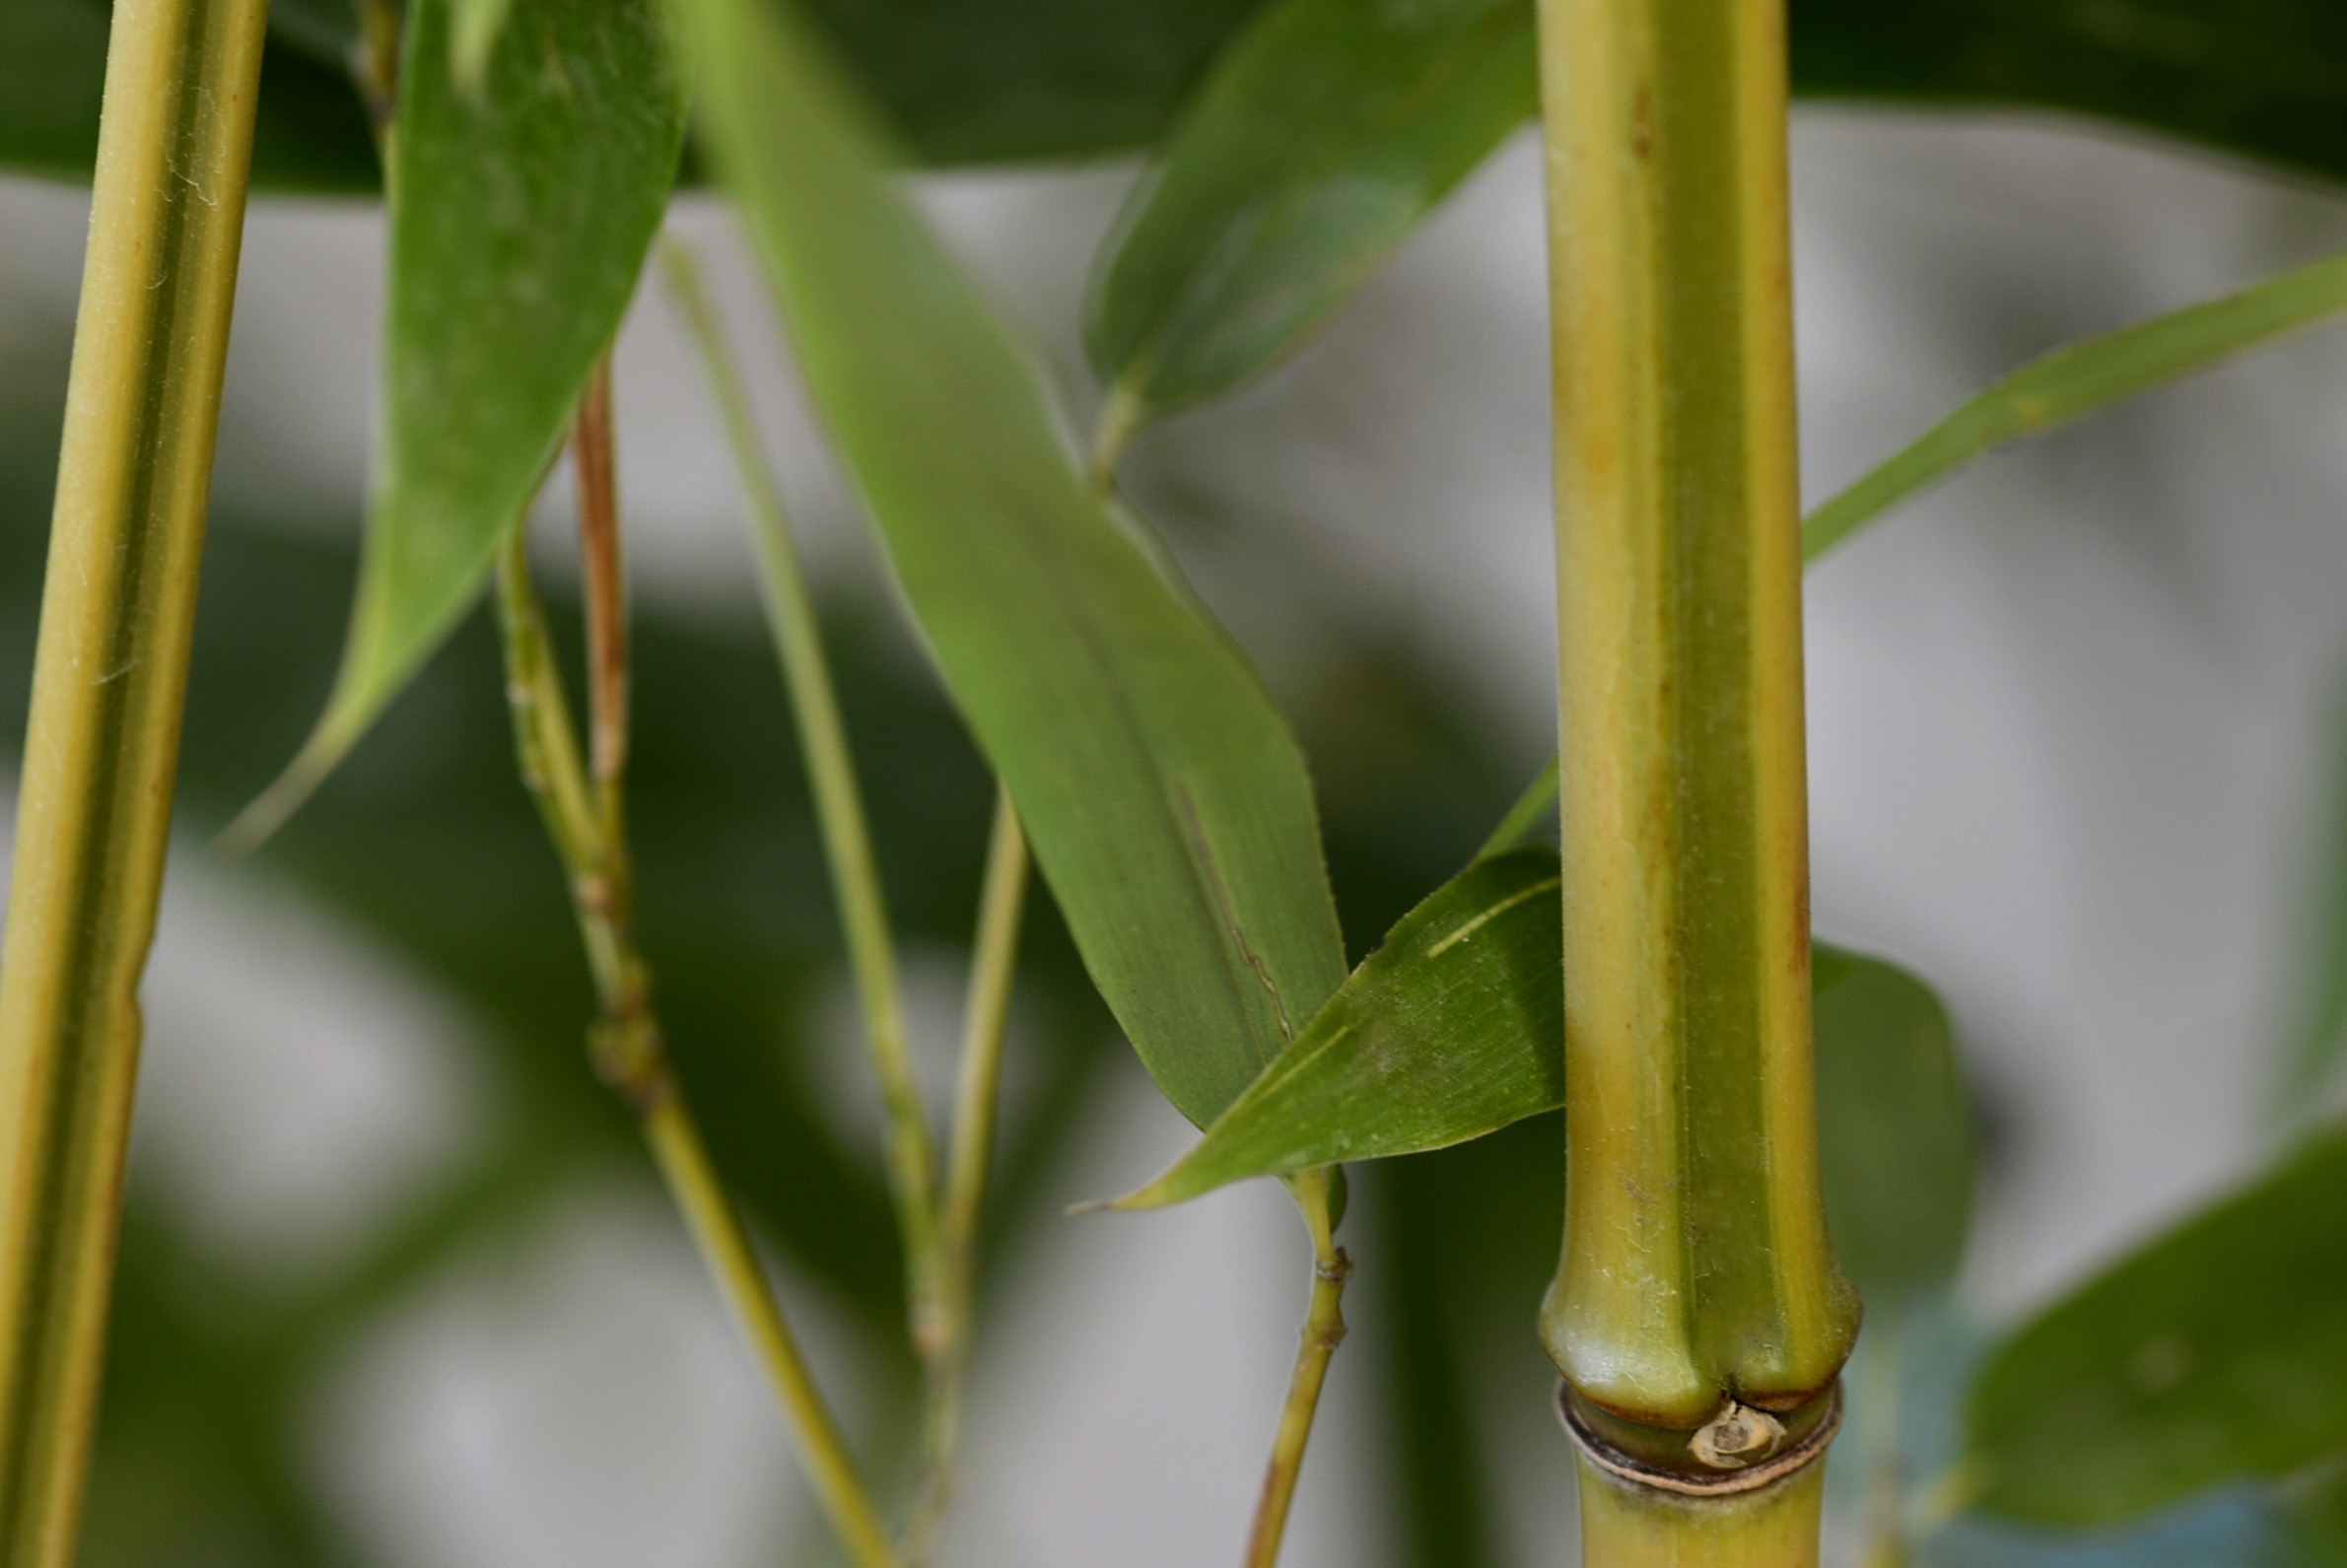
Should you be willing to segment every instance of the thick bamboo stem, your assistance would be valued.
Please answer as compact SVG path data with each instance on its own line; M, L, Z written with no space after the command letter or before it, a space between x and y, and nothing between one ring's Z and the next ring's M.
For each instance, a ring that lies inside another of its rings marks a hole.
M1556 443L1568 1166L1564 1254L1541 1321L1545 1340L1594 1430L1643 1462L1700 1476L1757 1465L1818 1427L1856 1330L1856 1304L1827 1245L1819 1182L1811 1048L1805 779L1781 0L1540 0L1549 163ZM1814 1561L1814 1557L1638 1544L1734 1528L1776 1538L1794 1516L1712 1499L1591 1511L1590 1563Z
M1824 1472L1823 1464L1812 1464L1791 1477L1756 1491L1719 1498L1690 1498L1617 1478L1582 1457L1578 1462L1584 1562L1591 1565L1633 1564L1640 1568L1817 1568Z
M118 0L113 11L93 200L27 740L0 989L0 1559L15 1568L60 1568L72 1561L98 1391L141 1023L136 994L154 928L165 858L210 475L238 261L266 8L261 0Z

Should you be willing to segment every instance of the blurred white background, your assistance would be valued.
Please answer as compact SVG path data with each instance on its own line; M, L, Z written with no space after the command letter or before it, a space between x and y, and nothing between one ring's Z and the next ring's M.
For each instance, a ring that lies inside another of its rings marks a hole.
M2242 1174L2263 1149L2313 863L2328 844L2322 781L2347 632L2347 332L2322 332L1968 469L1814 569L1808 590L1818 927L1912 964L1952 999L1997 1145L1967 1294L1986 1315L2022 1310ZM1533 766L1553 726L1544 284L1536 148L1521 138L1473 180L1358 303L1261 388L1140 440L1130 482L1183 543L1204 589L1281 686L1311 667L1312 624L1286 611L1280 566L1336 574L1349 614L1411 633L1448 661ZM314 1463L383 1561L420 1568L714 1568L801 1557L812 1526L776 1418L668 1215L635 1173L616 1169L380 1327L317 1409ZM1794 140L1806 489L1821 500L2004 370L2062 342L2226 290L2347 240L2347 206L2191 156L2050 124L1804 110ZM1303 1300L1302 1239L1277 1191L1249 1187L1161 1216L1070 1218L1030 1252L985 1327L968 1477L943 1560L970 1568L1169 1568L1236 1561ZM287 892L219 868L193 844L174 865L156 967L136 1156L224 1256L322 1259L346 1224L457 1155L481 1109L461 1013ZM269 202L251 214L219 472L223 499L298 527L357 514L369 450L380 225L359 207ZM753 615L730 467L694 364L656 288L645 292L621 341L622 478L645 594ZM927 179L932 212L1061 363L1081 408L1078 304L1089 259L1132 176L1113 168ZM753 359L768 440L820 577L869 581L876 574L724 214L694 198L674 224L705 243ZM1357 1429L1377 1395L1339 1357L1285 1560L1299 1568L1388 1560L1349 1503L1389 1483ZM0 339L58 329L71 306L86 203L72 190L0 182ZM1119 1190L1157 1168L1188 1136L1136 1067L1052 1184L1070 1201ZM1516 1561L1553 1562L1568 1456L1531 1386L1518 1418L1484 1447L1505 1469ZM861 1373L816 1295L785 1282L846 1405ZM1381 1330L1366 1297L1349 1313L1363 1341Z

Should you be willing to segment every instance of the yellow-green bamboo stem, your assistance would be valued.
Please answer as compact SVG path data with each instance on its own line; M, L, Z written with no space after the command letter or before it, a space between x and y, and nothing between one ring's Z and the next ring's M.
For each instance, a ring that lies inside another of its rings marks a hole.
M1856 1332L1856 1302L1829 1255L1819 1187L1812 1065L1797 490L1786 195L1785 46L1782 0L1541 0L1542 62L1549 156L1557 468L1560 724L1569 1175L1563 1257L1541 1322L1549 1351L1608 1438L1657 1464L1698 1471L1751 1464L1818 1418ZM1594 1568L1653 1561L1809 1561L1808 1557L1669 1556L1614 1543L1666 1536L1689 1508L1676 1503L1597 1540Z
M782 499L766 467L748 399L692 251L673 239L661 247L670 291L700 348L750 507L763 588L815 808L886 1116L887 1165L904 1248L914 1345L926 1365L934 1365L943 1346L934 1158L906 1032L885 900L849 746L812 605Z
M536 803L566 871L599 1008L589 1038L592 1064L633 1115L709 1268L769 1376L824 1509L858 1568L899 1568L886 1523L807 1367L740 1217L725 1193L674 1076L653 1001L651 973L638 948L632 921L632 872L618 786L627 748L602 727L625 715L625 703L606 688L615 666L605 659L590 662L590 701L598 716L596 756L611 759L613 772L591 781L556 668L543 610L530 579L525 541L517 527L499 557L497 601L506 656L508 693L523 784ZM624 647L613 626L622 613L615 575L588 574L590 643ZM583 475L591 484L609 482L609 466L595 467L595 447L608 448L609 431L587 435ZM608 401L588 401L587 422L608 416ZM611 505L606 497L582 499L587 510Z
M0 1560L15 1568L60 1568L72 1561L98 1390L140 1028L136 993L152 937L166 851L206 506L241 239L266 6L262 0L118 0L113 10L93 199L26 745L4 954L0 954Z
M1347 1330L1341 1310L1344 1287L1352 1267L1349 1258L1334 1237L1336 1176L1326 1169L1315 1169L1288 1179L1288 1185L1310 1230L1314 1249L1314 1273L1309 1305L1246 1550L1245 1568L1275 1568L1329 1365Z
M1719 1498L1691 1498L1617 1478L1582 1457L1578 1458L1583 1561L1589 1565L1633 1564L1640 1568L1815 1568L1818 1564L1824 1466L1815 1463L1788 1478L1756 1491Z
M644 1133L706 1261L774 1384L796 1434L816 1491L853 1561L863 1568L892 1568L897 1562L885 1521L862 1479L852 1454L810 1373L738 1214L727 1197L681 1098L671 1093L643 1117Z

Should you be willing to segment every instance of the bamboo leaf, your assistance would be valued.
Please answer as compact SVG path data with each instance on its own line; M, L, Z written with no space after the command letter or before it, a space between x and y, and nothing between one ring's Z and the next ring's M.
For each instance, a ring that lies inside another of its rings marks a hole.
M874 137L813 43L789 17L744 0L697 0L691 8L706 145L743 204L797 348L801 371L853 475L944 679L1017 806L1037 857L1096 982L1169 1100L1202 1124L1235 1096L1343 981L1345 964L1302 759L1282 719L1243 658L1078 473L1037 369L884 179Z
M1099 266L1090 329L1092 359L1104 381L1124 391L1123 416L1137 420L1229 388L1267 368L1361 285L1463 175L1535 111L1531 6L1523 0L1277 0L1227 48L1172 133ZM2318 0L2115 0L2100 8L2049 7L2035 0L1937 0L1889 6L1869 0L1795 0L1790 15L1793 91L1804 96L2043 106L2089 112L2330 178L2347 177L2347 14Z
M1914 976L1889 963L1820 944L1812 952L1822 1172L1829 1226L1836 1256L1862 1291L1871 1318L1900 1314L1940 1295L1954 1280L1969 1230L1973 1183L1970 1115L1948 1016L1936 994Z
M1529 10L1514 0L1444 0L1419 6L1350 0L1286 0L1242 33L1174 131L1148 183L1138 194L1096 287L1088 333L1093 364L1127 403L1157 412L1213 395L1259 372L1359 286L1443 195L1535 108L1537 84Z
M2046 1525L2097 1526L2141 1516L2223 1482L2284 1476L2339 1449L2347 1398L2347 1132L2334 1130L2268 1177L2149 1244L2021 1329L1992 1355L1969 1396L1966 1467L1968 1500L1988 1512Z
M593 362L615 333L673 183L683 134L684 103L662 0L515 0L477 94L455 80L449 0L421 0L410 17L402 64L391 220L383 442L349 641L327 712L295 763L231 832L242 844L266 835L341 758L481 593L497 542L520 517L561 438Z
M1955 410L1923 436L1814 511L1803 523L1804 553L1811 561L1914 492L1977 455L2200 371L2317 323L2347 307L2347 255L2337 255L2280 275L2235 294L2171 312L2060 349L2016 371Z
M1232 1182L1336 1163L1431 1150L1470 1140L1564 1104L1558 862L1554 850L1538 846L1480 859L1405 917L1281 1057L1215 1120L1199 1143L1161 1177L1112 1206L1142 1209L1185 1201ZM1898 1312L1946 1287L1960 1261L1970 1216L1971 1153L1967 1110L1946 1014L1931 989L1892 964L1819 944L1814 961L1821 1157L1834 1250L1871 1304Z
M1165 1174L1112 1206L1140 1209L1182 1202L1234 1181L1348 1161L1429 1150L1463 1142L1564 1104L1557 853L1540 846L1480 859L1410 912L1317 1015L1290 1051L1274 1062L1209 1125L1204 1138Z

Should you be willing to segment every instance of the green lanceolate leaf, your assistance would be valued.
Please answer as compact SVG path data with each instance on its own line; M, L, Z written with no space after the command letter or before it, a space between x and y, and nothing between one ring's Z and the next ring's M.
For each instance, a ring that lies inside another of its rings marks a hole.
M1930 431L1805 518L1804 555L1813 560L1861 526L1952 469L1987 451L2206 369L2347 310L2347 255L2338 255L2280 275L2241 292L2156 317L2053 352L2003 378L1948 415Z
M2287 1475L2341 1448L2347 1400L2347 1133L2333 1131L2268 1178L2145 1247L2020 1329L1992 1356L1973 1388L1967 1418L1967 1498L1986 1511L2054 1526L2099 1526L2151 1512L2223 1481Z
M1557 853L1539 846L1480 859L1409 914L1313 1020L1291 1051L1264 1071L1175 1166L1114 1206L1154 1207L1184 1201L1232 1182L1334 1163L1433 1150L1479 1137L1564 1104ZM1971 1197L1971 1140L1966 1100L1946 1013L1929 987L1889 963L1820 944L1813 951L1822 1173L1835 1251L1869 1302L1897 1312L1947 1286L1962 1257Z
M697 0L690 7L706 145L744 206L797 348L801 371L876 524L945 681L1016 804L1035 853L1096 981L1168 1099L1203 1125L1244 1088L1344 980L1344 960L1302 760L1284 722L1241 655L1083 480L1035 366L884 178L876 145L843 85L793 19L748 0Z
M1535 109L1531 6L1520 0L1278 0L1231 43L1173 133L1100 266L1089 342L1098 373L1125 394L1116 412L1128 422L1226 389L1267 368L1356 289L1446 193ZM1790 17L1794 92L1820 97L2051 106L2095 113L2332 178L2347 176L2347 14L2319 0L2118 0L2099 8L2019 0L1795 0Z
M1211 1124L1204 1139L1168 1172L1114 1206L1136 1208L1177 1203L1247 1177L1286 1174L1320 1165L1438 1148L1479 1136L1563 1103L1562 1009L1557 855L1543 846L1481 859L1410 912L1312 1021L1291 1050L1273 1063Z
M1537 82L1529 14L1514 0L1437 0L1429 5L1351 0L1285 0L1239 36L1172 136L1150 179L1138 193L1097 286L1089 327L1091 358L1126 405L1159 411L1214 394L1258 372L1359 285L1440 198L1535 108Z
M1822 1174L1829 1228L1837 1258L1862 1292L1871 1318L1899 1314L1947 1289L1962 1260L1970 1222L1973 1152L1969 1111L1948 1017L1936 994L1914 976L1887 962L1821 945L1812 950Z
M514 0L477 92L455 82L449 0L419 0L408 21L395 136L383 441L349 643L326 714L297 762L233 831L240 840L265 835L335 764L478 598L497 543L521 516L561 440L589 371L617 328L672 186L683 137L683 95L663 0Z

